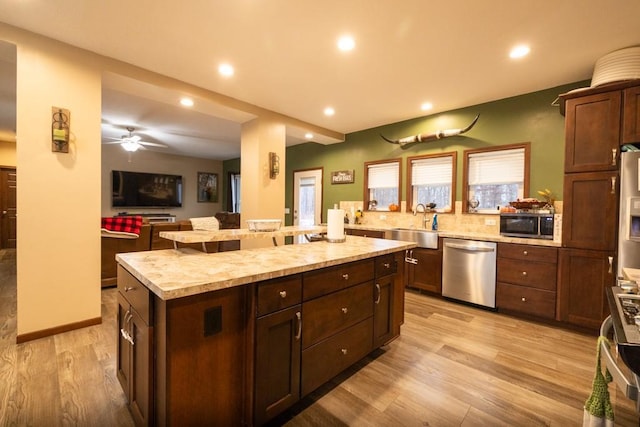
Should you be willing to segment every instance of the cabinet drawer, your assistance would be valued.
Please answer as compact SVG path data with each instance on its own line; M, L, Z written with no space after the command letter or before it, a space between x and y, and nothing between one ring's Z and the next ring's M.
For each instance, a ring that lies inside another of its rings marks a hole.
M556 291L557 271L557 265L552 263L534 262L503 258L497 258L497 281L533 287L552 291Z
M347 229L347 234L357 236L375 238L385 238L385 233L386 232L377 230L355 229Z
M390 274L396 274L398 266L394 254L388 254L381 256L375 258L375 277L378 278L383 277Z
M303 273L303 297L304 301L360 283L374 279L374 263L373 259L354 262L347 264Z
M294 275L262 282L257 285L257 315L260 316L273 312L301 303L302 299L302 275Z
M372 350L373 318L369 318L349 328L342 332L307 349L302 352L302 378L301 395L304 396L326 382L345 369L364 357Z
M373 292L374 286L372 281L337 292L303 303L302 343L304 349L316 343L373 315L373 307L374 303Z
M117 276L117 286L118 290L148 325L152 325L151 303L150 302L151 294L148 288L143 285L132 275L126 270L122 266L118 265Z
M556 296L555 292L503 283L497 283L496 302L498 309L506 309L550 319L555 318Z
M557 263L557 248L517 244L502 243L498 243L498 257L526 260L529 261L539 261L544 262Z

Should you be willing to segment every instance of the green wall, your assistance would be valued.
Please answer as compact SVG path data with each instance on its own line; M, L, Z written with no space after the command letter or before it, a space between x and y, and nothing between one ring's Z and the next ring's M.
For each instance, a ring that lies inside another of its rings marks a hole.
M452 151L458 151L456 200L461 200L463 150L525 142L531 142L531 155L530 196L535 198L537 189L550 188L560 200L562 196L564 161L564 118L559 112L559 107L550 105L559 95L575 88L588 86L588 82L577 82L541 91L400 122L348 134L344 142L331 145L307 143L294 146L286 149L286 207L292 208L293 188L293 171L320 167L324 169L323 222L329 208L342 200L347 201L363 200L364 191L363 174L365 162L402 157L402 188L401 199L406 201L406 157ZM439 130L466 127L478 113L480 117L474 128L465 134L434 141L409 145L403 149L398 145L387 143L379 135L394 139L410 136L420 133L433 133ZM331 185L331 171L355 169L355 183ZM239 169L238 159L224 163L225 176L227 170ZM292 215L285 215L285 224L292 224Z

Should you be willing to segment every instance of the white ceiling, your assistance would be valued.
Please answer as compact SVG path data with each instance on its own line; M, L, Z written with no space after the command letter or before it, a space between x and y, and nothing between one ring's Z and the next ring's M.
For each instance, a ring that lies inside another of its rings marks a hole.
M640 0L483 0L324 0L217 0L181 2L162 0L113 0L100 2L81 0L0 0L0 21L172 77L197 86L331 130L346 133L592 78L594 61L609 52L640 43ZM239 157L239 123L248 117L233 119L210 119L213 109L207 108L186 114L184 109L146 98L142 91L125 92L115 84L104 93L103 122L120 126L115 132L104 126L105 136L124 135L123 126L135 125L143 139L171 144L181 154L223 159ZM509 60L508 50L518 42L531 45L531 55L519 61ZM337 37L349 33L356 39L356 49L346 54L336 49ZM221 78L216 71L220 62L231 62L237 71L233 78ZM435 109L426 113L419 109L424 101L432 102ZM323 116L324 107L331 106L337 111L334 117ZM289 139L289 143L301 142L299 134Z

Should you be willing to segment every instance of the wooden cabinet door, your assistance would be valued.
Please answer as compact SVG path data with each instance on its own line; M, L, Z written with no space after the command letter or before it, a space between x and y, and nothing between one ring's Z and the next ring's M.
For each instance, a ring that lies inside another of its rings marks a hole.
M619 151L620 137L622 92L618 91L596 94L567 100L565 124L565 172L583 172L616 170Z
M127 401L130 400L131 365L131 355L130 344L125 338L124 333L129 333L129 325L130 305L122 295L121 293L117 293L118 307L118 330L117 353L117 377L125 394Z
M153 379L152 356L152 329L138 313L132 307L123 295L119 291L118 296L118 317L119 337L117 347L117 377L122 387L128 402L131 414L137 426L146 426L152 424Z
M408 286L424 290L438 294L441 294L442 272L442 249L435 250L431 249L416 248L412 250L412 256L418 263L409 265L409 277Z
M613 257L614 252L574 249L560 249L560 279L558 289L558 320L582 327L597 330L608 313L604 288L615 285L614 275L615 269L610 265L609 257Z
M153 374L151 354L152 354L152 330L138 313L133 309L131 310L130 331L133 342L130 346L131 356L131 366L129 404L133 418L137 426L147 426L153 424L151 420L152 416L153 388L152 384Z
M564 180L564 197L563 230L562 243L563 247L602 250L615 250L616 244L617 212L617 172L598 172L595 173L566 174Z
M376 280L374 294L374 316L373 339L373 347L376 348L383 345L389 341L394 337L394 288L395 276L388 275Z
M300 399L301 325L301 306L297 305L288 309L279 311L262 317L257 320L256 343L255 400L255 425L261 425L285 410Z
M640 86L624 89L623 128L622 144L631 143L636 143L640 142Z

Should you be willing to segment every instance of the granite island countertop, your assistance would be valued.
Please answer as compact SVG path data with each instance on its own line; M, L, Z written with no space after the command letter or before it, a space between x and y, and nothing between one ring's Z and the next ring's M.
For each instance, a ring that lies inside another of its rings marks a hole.
M352 236L346 236L346 241L342 243L330 243L326 241L224 252L206 253L187 248L125 253L116 254L116 261L161 299L166 300L184 297L313 270L414 248L416 243Z

